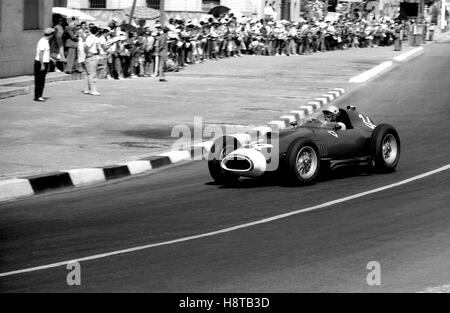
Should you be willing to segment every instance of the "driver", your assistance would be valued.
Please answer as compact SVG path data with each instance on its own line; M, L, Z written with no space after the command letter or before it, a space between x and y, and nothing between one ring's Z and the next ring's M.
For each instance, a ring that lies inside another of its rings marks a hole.
M332 128L337 128L342 130L346 130L346 127L344 123L338 121L338 120L340 113L339 109L336 106L332 105L327 108L328 109L323 110L325 124L331 127Z

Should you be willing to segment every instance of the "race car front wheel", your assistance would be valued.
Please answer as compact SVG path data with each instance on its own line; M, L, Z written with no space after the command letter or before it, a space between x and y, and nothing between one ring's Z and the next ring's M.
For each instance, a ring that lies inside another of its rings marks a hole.
M319 154L317 146L312 142L305 140L300 140L291 146L288 153L287 158L286 175L290 182L293 183L306 184L314 182L318 175L320 168L321 163L319 158Z
M225 170L221 167L221 162L227 155L236 150L240 147L240 143L236 138L229 136L224 136L217 139L212 146L208 158L208 166L210 174L217 184L222 184L226 185L231 184L235 182L239 179L239 176L229 172Z
M401 148L399 135L393 126L387 124L383 124L376 127L372 135L370 144L372 159L376 170L384 172L394 171L400 159L400 152Z

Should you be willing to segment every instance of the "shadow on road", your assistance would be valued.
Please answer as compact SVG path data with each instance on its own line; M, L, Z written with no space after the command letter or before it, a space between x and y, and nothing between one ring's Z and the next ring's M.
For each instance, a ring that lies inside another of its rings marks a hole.
M301 185L290 183L284 180L282 175L278 173L268 173L259 178L251 179L253 178L242 178L232 185L223 185L212 182L205 183L208 186L216 186L221 189L247 189L267 187L276 186L288 188L301 187ZM389 173L374 173L366 166L350 166L334 169L336 170L322 172L317 179L316 182L308 185L302 185L305 187L315 185L322 182L343 180L354 177L368 177L374 175L386 175Z

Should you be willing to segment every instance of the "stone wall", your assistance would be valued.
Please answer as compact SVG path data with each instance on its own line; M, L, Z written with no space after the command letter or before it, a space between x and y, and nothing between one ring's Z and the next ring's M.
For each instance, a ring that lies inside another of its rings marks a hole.
M53 0L35 0L39 2L39 29L35 30L24 30L24 0L2 0L0 3L0 23L0 78L12 77L14 76L29 75L33 73L33 61L35 56L36 44L42 36L44 28L51 26L51 9L53 5Z

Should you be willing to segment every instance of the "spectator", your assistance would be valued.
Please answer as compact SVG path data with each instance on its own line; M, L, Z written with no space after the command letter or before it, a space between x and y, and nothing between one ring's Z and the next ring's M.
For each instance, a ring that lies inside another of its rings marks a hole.
M65 24L65 19L61 16L57 19L57 23L54 25L55 33L53 39L51 42L51 56L53 60L55 69L58 72L62 72L64 69L64 63L66 63L65 53L64 48L64 42L63 38L65 31L64 22Z
M76 24L75 22L71 22L67 28L66 29L66 34L67 40L66 38L65 46L67 49L67 61L66 66L64 71L69 74L70 74L76 70L78 51L78 46L79 36Z
M108 72L107 66L108 67L107 63L108 59L107 55L107 51L109 47L108 45L107 38L106 38L109 34L109 30L107 29L103 29L99 31L98 42L98 59L97 76L100 80L101 79L107 78Z
M35 88L34 101L41 102L45 102L45 98L43 98L43 93L45 85L46 75L49 66L50 60L50 46L49 42L54 35L55 29L51 28L47 28L44 32L44 36L40 39L37 45L34 66Z
M86 39L89 34L89 30L88 30L86 22L82 22L78 30L78 51L77 49L78 55L78 61L77 59L78 65L78 71L81 73L86 72L86 63L85 65L86 57L86 53L84 45Z
M86 62L85 60L86 68L86 78L87 88L82 92L85 94L89 94L95 96L100 96L100 94L97 90L97 74L98 58L100 46L99 38L97 37L98 29L95 25L90 28L90 35L85 39L84 46L86 54Z
M159 81L162 82L166 82L164 70L165 72L165 64L168 58L168 39L167 35L169 31L169 27L164 27L163 30L158 39L158 46L159 68Z
M401 51L402 49L401 31L401 25L400 25L397 23L395 23L394 28L394 36L395 40L394 41L394 50L397 51Z
M435 29L435 23L431 23L429 27L429 41L433 41Z

